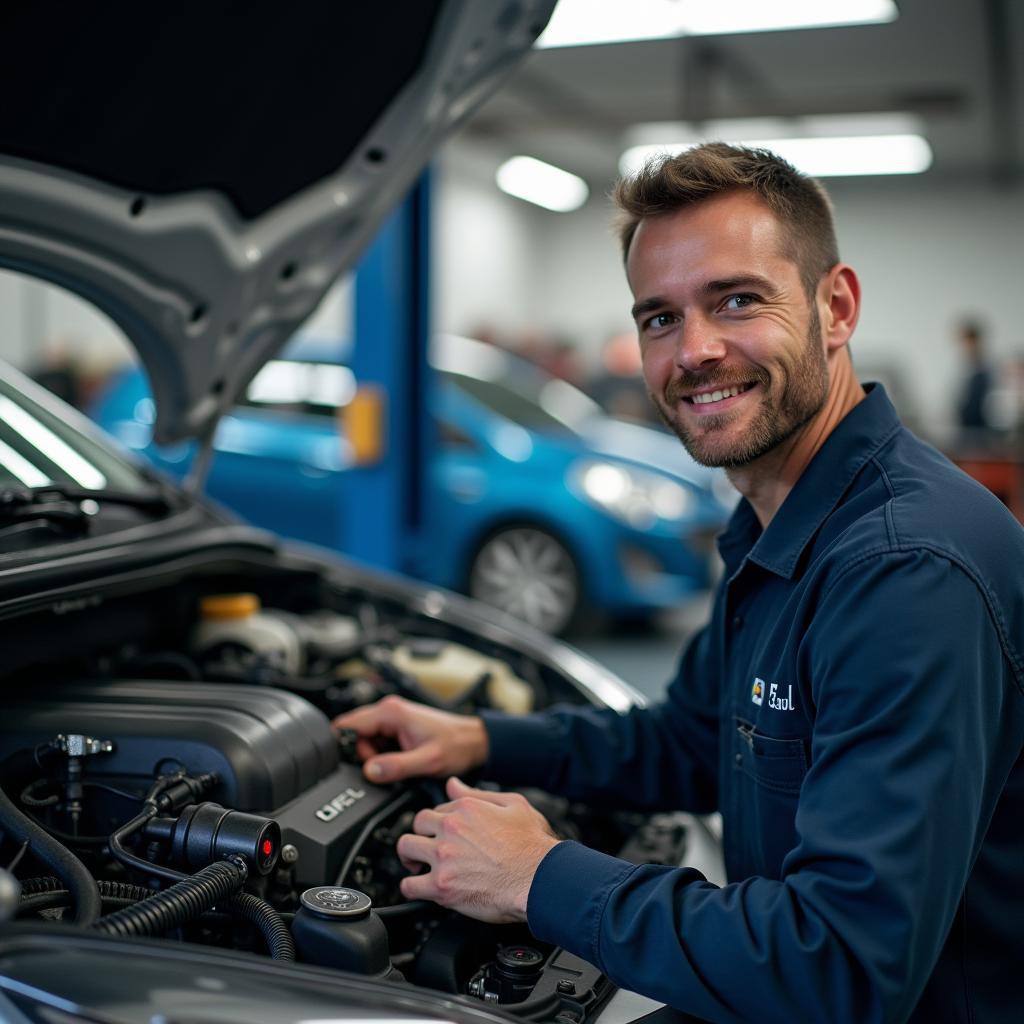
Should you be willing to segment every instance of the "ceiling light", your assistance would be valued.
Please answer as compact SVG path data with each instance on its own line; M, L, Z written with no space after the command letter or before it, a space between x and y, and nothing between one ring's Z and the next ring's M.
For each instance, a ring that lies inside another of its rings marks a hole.
M96 468L33 415L6 397L0 396L0 420L25 439L45 458L52 462L75 483L91 490L101 490L107 486L106 477Z
M899 13L893 0L774 0L770 4L760 0L718 0L713 4L675 0L606 0L598 5L591 0L560 0L546 29L535 44L539 48L601 44L696 35L768 31L883 23L894 21Z
M579 208L588 198L589 190L583 179L566 171L530 157L516 156L503 163L496 173L497 184L506 193L556 212L568 212Z
M714 4L694 2L686 4L687 9L684 17L684 32L691 35L770 31L883 23L894 21L899 13L893 0L772 0L771 4L759 0L718 0Z
M932 165L932 152L928 142L920 135L893 135L735 140L743 146L768 149L790 162L799 170L813 177L910 174L922 173ZM620 158L620 170L625 177L634 174L651 158L679 153L698 144L693 142L677 144L652 144L630 147Z

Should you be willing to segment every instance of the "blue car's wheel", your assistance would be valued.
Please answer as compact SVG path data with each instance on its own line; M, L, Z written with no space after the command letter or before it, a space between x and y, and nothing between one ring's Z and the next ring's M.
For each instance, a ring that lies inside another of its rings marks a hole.
M504 529L490 536L476 552L469 571L469 592L471 596L494 606L548 633L557 634L563 632L578 614L581 600L580 576L572 555L558 538L543 530L532 526L518 526Z

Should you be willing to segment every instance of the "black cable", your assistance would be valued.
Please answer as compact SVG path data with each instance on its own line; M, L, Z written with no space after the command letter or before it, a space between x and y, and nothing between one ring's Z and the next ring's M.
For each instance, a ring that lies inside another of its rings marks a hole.
M201 914L240 890L247 876L247 869L240 858L210 864L165 890L152 895L143 901L118 911L95 922L91 929L104 934L123 937L138 936L159 936L176 927L199 918Z
M295 961L295 948L291 933L280 915L268 902L248 893L240 893L227 901L224 905L232 915L243 919L256 926L266 940L271 957L276 960Z
M83 781L84 788L96 789L104 791L121 797L130 800L134 803L140 802L140 794L120 789L109 784L92 781Z
M9 873L13 873L29 848L29 841L25 840L22 844L6 869Z
M101 847L106 845L108 841L108 836L94 836L72 835L42 821L36 815L26 812L27 817L57 840L69 847L79 846L84 847Z
M239 893L221 904L233 917L242 919L254 925L264 938L271 956L275 960L295 961L295 949L290 930L280 915L268 902L248 893ZM70 893L62 887L59 879L48 876L26 880L23 884L23 892L18 911L19 916L54 908L65 907L70 903ZM157 894L143 887L121 882L100 881L98 885L105 910L119 910L128 907L136 907L143 902L153 900ZM108 918L101 918L94 927L100 930L108 930L102 925ZM151 916L147 913L151 908L147 907L146 929ZM157 934L148 930L140 934ZM166 930L176 925L168 925Z
M40 826L23 813L0 788L0 824L8 837L18 842L28 843L34 856L49 867L56 875L64 881L73 898L75 906L74 923L85 926L90 925L99 917L101 910L100 898L96 882L84 864L66 847L53 838Z
M124 848L123 841L144 827L159 812L154 802L148 801L145 810L113 833L109 839L110 854L124 865L142 873L174 882L182 881L190 877L182 872L153 863L137 856Z
M137 902L146 899L154 894L153 890L130 883L108 880L99 880L97 884L101 897L109 897L131 899ZM23 899L37 894L55 892L64 888L64 884L59 878L52 876L43 876L20 880Z
M33 791L42 785L46 785L50 780L44 778L33 781L23 789L19 797L20 802L25 806L34 807L44 807L53 806L58 803L60 798L57 794L52 794L46 797L40 798L34 796Z
M344 886L346 877L351 869L360 850L368 838L384 819L393 813L401 810L412 798L412 790L401 794L396 801L384 807L367 820L338 870L334 884L338 886Z
M402 903L385 906L376 907L372 908L378 915L385 922L417 913L431 907L437 907L432 902L424 899L415 899Z
M67 890L61 889L50 892L39 893L22 899L19 905L17 913L19 917L44 910L67 907L71 902L71 895ZM118 910L138 904L139 900L108 896L102 896L101 901L104 911Z
M143 799L143 811L114 832L109 839L110 854L123 864L147 875L159 877L174 882L182 881L193 876L145 860L128 851L123 845L125 840L140 830L154 817L162 811L172 810L194 800L214 786L217 780L216 774L207 773L192 778L184 772L178 772L172 775L160 777L151 787Z

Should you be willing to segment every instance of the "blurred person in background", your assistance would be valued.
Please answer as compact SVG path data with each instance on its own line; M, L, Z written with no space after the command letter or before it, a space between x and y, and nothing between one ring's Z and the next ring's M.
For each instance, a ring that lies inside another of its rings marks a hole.
M994 384L992 371L987 360L983 329L978 322L972 320L961 323L957 333L957 341L962 354L962 380L956 408L958 428L960 432L959 444L987 444L992 438L993 430L988 407L989 398Z
M860 385L848 351L861 306L858 276L839 257L829 200L821 186L769 152L713 143L658 161L617 187L621 232L646 385L666 423L700 463L724 467L743 496L718 544L726 567L707 626L689 642L663 703L629 712L561 707L530 716L459 716L390 697L335 720L355 732L367 779L378 784L419 775L448 776L446 803L419 811L397 850L412 873L400 883L406 898L427 898L486 921L526 922L535 936L595 963L616 983L711 1021L904 1022L1018 1022L1024 1005L1024 874L1024 572L1024 531L999 501L904 427L881 385ZM649 811L721 812L728 884L718 887L692 868L626 862L556 837L523 796L474 788L457 777L472 772L506 785L538 786L566 797Z
M601 370L584 385L585 389L602 407L609 415L638 422L661 425L657 417L643 381L640 353L633 332L623 332L609 336L601 350Z

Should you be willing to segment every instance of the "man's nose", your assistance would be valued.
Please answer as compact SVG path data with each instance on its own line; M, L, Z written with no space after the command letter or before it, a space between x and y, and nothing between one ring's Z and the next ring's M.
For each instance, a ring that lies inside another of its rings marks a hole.
M722 338L705 318L695 315L688 315L681 324L675 357L677 365L684 369L692 371L703 369L724 359L726 354L726 345Z

